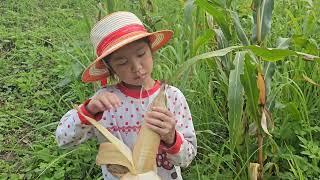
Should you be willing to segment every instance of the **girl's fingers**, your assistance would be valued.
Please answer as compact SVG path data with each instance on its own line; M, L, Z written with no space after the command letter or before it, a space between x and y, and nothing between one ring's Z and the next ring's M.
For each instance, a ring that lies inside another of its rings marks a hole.
M167 123L163 121L149 117L146 117L145 120L146 123L152 125L163 129L168 128L167 125Z
M148 124L146 124L148 128L149 128L153 131L160 135L160 136L164 136L169 133L169 130L168 129L164 129L159 127L152 124L146 123Z
M104 111L105 107L105 106L102 102L98 100L93 100L95 101L94 104L94 108L96 108L96 112L99 112Z
M152 112L148 112L146 113L148 117L155 118L153 119L158 119L165 122L172 124L175 124L175 122L173 118L171 117L173 116L168 116L168 115L162 112L154 111L150 111Z
M109 110L110 109L114 108L112 104L110 102L109 98L105 96L101 96L100 99L101 101L100 102L104 105L105 109Z
M108 98L109 105L110 103L113 107L114 108L118 108L120 105L120 101L119 99L115 94L111 93L106 93L105 92L104 97L106 97L107 100Z
M120 105L120 101L119 99L115 94L111 93L103 93L105 94L101 94L101 96L99 98L103 103L108 110L114 108L118 108Z
M175 131L175 121L170 117L162 113L158 112L148 112L145 117L145 122L148 128L149 128L156 133L160 135L161 140L162 140L167 143L171 144L172 142L172 137L174 137ZM162 119L168 119L165 121L163 120ZM158 117L163 117L161 118Z
M151 108L151 110L157 112L162 113L170 117L171 117L175 116L171 113L173 112L171 112L166 108L154 106L154 107Z
M120 100L116 94L111 93L110 98L111 103L115 106L118 107L120 107L121 103Z
M90 102L95 109L94 112L101 112L107 110L109 110L113 108L118 108L121 104L120 99L113 93L106 92L102 93L99 93L97 96L93 97L91 102Z

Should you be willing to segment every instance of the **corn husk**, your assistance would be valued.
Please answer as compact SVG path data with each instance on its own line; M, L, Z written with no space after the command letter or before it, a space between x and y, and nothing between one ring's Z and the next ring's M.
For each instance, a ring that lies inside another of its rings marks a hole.
M109 172L118 177L122 180L147 180L151 179L160 180L160 177L156 173L156 160L156 156L160 142L160 136L152 131L143 123L138 136L132 152L124 143L114 136L105 128L93 119L84 115L79 109L78 107L75 107L87 120L101 132L103 136L107 138L110 142L100 144L99 151L96 158L96 165L106 165ZM150 108L155 106L160 107L166 107L165 85L161 85L160 91L151 104L148 110L150 112Z
M129 172L135 172L131 163L117 148L114 144L107 142L106 143L102 143L100 144L98 153L96 157L96 164L99 165L106 165L109 172L115 176L120 177L128 173Z
M160 142L160 136L147 127L145 123L143 123L141 128L136 142L133 149L133 160L136 170L138 174L153 171L156 166L156 161L155 160L158 149ZM156 107L166 107L166 98L164 89L164 85L162 85L159 94L157 95L152 103L149 108Z
M132 153L129 147L124 144L124 143L114 136L105 128L101 125L95 120L89 117L84 115L79 108L80 107L75 106L75 109L87 120L101 132L104 137L110 141L113 145L111 149L110 150L111 152L116 151L113 149L117 149L117 151L123 155L126 160L130 162L130 167L127 168L131 170L132 170L133 173L136 173L133 162ZM99 156L100 158L105 157L103 156ZM103 147L102 149L104 149ZM108 152L107 150L106 152ZM102 159L101 161L103 161ZM101 144L100 145L101 147Z

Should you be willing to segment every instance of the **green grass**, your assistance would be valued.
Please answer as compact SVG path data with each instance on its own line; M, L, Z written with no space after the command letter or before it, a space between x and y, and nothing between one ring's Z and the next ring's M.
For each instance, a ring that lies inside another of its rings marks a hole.
M63 114L75 104L79 104L92 95L95 85L82 83L79 78L84 67L95 57L89 39L89 32L98 15L97 1L46 1L18 1L8 0L0 2L0 157L0 179L101 179L101 170L94 162L97 149L97 142L92 140L74 149L61 150L57 146L54 135L57 124ZM179 1L155 0L153 12L147 11L153 19L155 29L169 28L175 31L174 37L168 46L156 53L155 78L168 80L185 94L191 108L198 141L198 155L191 165L183 171L184 179L246 179L248 162L256 162L256 141L254 137L247 137L245 153L241 154L236 151L233 157L230 152L228 125L228 73L218 58L210 58L195 65L179 79L172 78L182 63L193 56L217 49L220 44L213 37L204 42L198 39L208 29L204 12L200 7L192 9L192 26L185 22L183 3ZM302 75L306 75L320 84L320 61L312 62L303 61L301 57L289 57L282 61L277 62L272 82L268 105L275 123L272 139L265 137L265 162L275 163L265 170L265 179L308 179L319 178L319 146L320 130L319 126L320 108L320 89L304 80ZM266 44L270 47L277 47L277 37L292 37L290 49L319 55L320 27L319 3L314 1L312 8L308 8L308 2L283 0L275 3L272 27ZM234 1L246 34L251 34L251 19L250 1L243 0L238 2ZM131 10L143 18L138 1L116 0L114 9L119 10ZM228 45L240 45L234 32ZM234 53L223 58L232 61Z

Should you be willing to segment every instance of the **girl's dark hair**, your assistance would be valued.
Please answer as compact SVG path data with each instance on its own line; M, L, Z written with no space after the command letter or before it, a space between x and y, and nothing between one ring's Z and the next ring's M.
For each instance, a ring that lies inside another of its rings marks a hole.
M110 73L109 77L112 79L115 79L115 72L112 67L109 61L110 57L111 57L112 53L103 58L102 59L107 66L108 69ZM151 46L150 41L148 37L143 37L145 38L142 38L135 41L141 41L146 42L149 46L151 50Z

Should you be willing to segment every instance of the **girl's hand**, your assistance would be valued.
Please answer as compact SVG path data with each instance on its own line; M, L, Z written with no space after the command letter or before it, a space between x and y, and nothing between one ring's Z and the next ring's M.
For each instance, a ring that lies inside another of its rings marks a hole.
M112 109L112 108L116 108L120 107L121 103L120 99L118 98L116 94L108 92L101 92L92 98L90 102L87 104L86 108L89 113L93 115L97 114L97 113Z
M150 129L159 134L161 139L168 147L172 146L175 142L175 128L176 122L174 118L174 116L170 111L165 108L157 107L152 107L151 109L152 111L146 113L145 120L146 124Z

